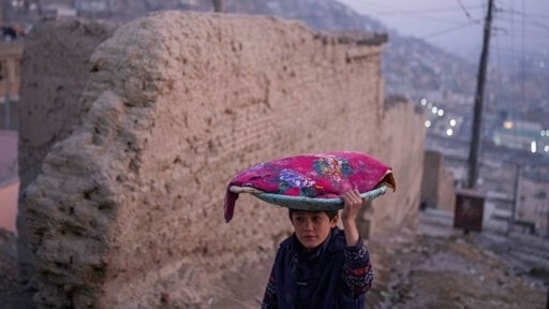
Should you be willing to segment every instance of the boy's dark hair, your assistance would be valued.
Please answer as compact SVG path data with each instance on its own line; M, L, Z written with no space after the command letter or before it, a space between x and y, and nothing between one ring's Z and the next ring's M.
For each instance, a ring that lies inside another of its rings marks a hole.
M331 211L319 211L317 212L322 212L326 213L330 220L334 219L338 214L338 210L333 210ZM295 212L301 211L302 210L298 210L290 208L289 209L289 217L291 221L292 219L292 214ZM305 211L304 209L303 211ZM313 212L312 210L311 212Z

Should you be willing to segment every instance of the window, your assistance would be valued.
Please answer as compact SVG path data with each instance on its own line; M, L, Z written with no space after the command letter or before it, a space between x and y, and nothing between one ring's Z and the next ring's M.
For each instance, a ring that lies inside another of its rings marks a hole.
M535 198L542 200L547 198L547 193L545 191L541 191L541 190L537 192L534 195Z

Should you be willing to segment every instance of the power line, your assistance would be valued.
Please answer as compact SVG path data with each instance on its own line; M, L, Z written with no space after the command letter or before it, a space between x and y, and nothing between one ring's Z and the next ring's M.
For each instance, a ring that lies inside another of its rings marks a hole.
M545 31L549 31L549 25L544 24L534 21L526 21L524 22L526 26L534 27L538 29L544 30ZM500 19L502 20L508 20L508 18L506 17L504 18Z
M549 15L547 14L530 13L526 13L524 10L520 11L517 10L513 8L512 3L511 6L510 8L509 5L503 4L500 6L506 7L508 8L510 13L512 13L520 15L524 15L529 17L540 18L544 19L549 18ZM511 1L512 2L513 4L513 1Z
M343 13L339 14L311 14L303 15L299 14L291 15L284 15L290 18L305 19L318 19L341 18L347 18L349 17L346 13ZM464 22L453 20L451 20L443 18L431 17L433 18L427 17L422 17L422 19L427 19L440 22L442 23L446 23L456 25L462 25L463 23ZM480 19L479 21L475 21L480 24ZM411 16L406 16L409 17Z
M501 44L499 37L500 36L495 36L496 54L496 63L497 67L499 67L503 64L502 59L502 49L500 44ZM501 79L500 82L499 88L502 88L502 85L501 85L503 82ZM496 88L495 86L494 88ZM497 10L496 11L497 13Z
M445 34L459 30L464 29L469 27L481 23L479 22L472 22L474 23L468 22L469 23L459 25L459 26L446 29L433 33L423 36L418 37L422 39L428 39L437 36Z
M443 17L437 16L429 15L429 13L445 13L458 12L464 9L460 7L444 8L430 9L412 10L396 8L389 6L385 5L381 5L378 3L374 3L366 1L362 1L358 4L354 6L362 8L363 13L366 14L376 16L400 16L403 18L416 18L419 16L424 19L437 20L437 21L458 23L461 21L453 21ZM467 11L480 8L482 6L471 6L465 7ZM371 6L373 6L373 11Z
M412 10L397 8L391 6L383 5L378 4L380 3L365 1L361 1L360 4L364 4L369 5L382 9L389 10L384 12L396 14L416 14L431 13L454 12L462 11L462 7L436 8L432 9ZM465 8L469 10L481 8L483 6L480 5L476 6L469 6ZM356 6L360 6L358 3ZM361 6L364 8L367 6Z
M521 49L521 59L524 61L521 61L521 79L520 77L521 83L521 103L524 104L525 100L525 78L524 74L525 70L524 51L525 43L524 37L525 31L525 15L522 15L522 22ZM522 0L522 10L525 11L525 0Z
M426 15L421 15L421 17L416 16L412 16L409 14L401 14L404 15L400 18L402 19L406 18L409 19L413 19L430 20L445 23L455 24L459 24L463 22L462 21L454 20L442 17L438 17ZM387 15L401 15L399 14L384 14ZM385 15L383 14L376 14L379 15ZM478 23L481 20L477 20Z
M472 20L472 18L467 8L465 7L461 1L462 0L456 0L465 14L468 19L468 20Z
M523 52L518 52L512 49L508 49L503 47L501 47L501 42L498 41L498 44L497 51L507 55L512 55L514 56L523 54L521 53ZM542 58L547 57L547 54L545 54L541 52L529 52L525 51L524 54L530 57L538 57ZM497 35L495 38L496 38L497 41Z
M503 9L501 13L510 13L512 17L514 14L519 15L524 18L528 17L529 19L529 23L536 25L541 28L548 30L549 30L549 25L547 25L531 19L532 16L538 16L541 18L545 18L543 19L549 18L549 15L525 13L524 9L524 7L522 11L515 10L511 5L510 9L507 5L507 10Z
M514 55L515 51L515 26L514 19L515 21L514 4L514 0L511 0L511 27L511 50ZM515 118L516 116L516 111L515 104L511 104L511 109L510 107L511 113L510 117ZM514 67L514 63L512 63L511 67ZM506 11L501 11L504 12Z

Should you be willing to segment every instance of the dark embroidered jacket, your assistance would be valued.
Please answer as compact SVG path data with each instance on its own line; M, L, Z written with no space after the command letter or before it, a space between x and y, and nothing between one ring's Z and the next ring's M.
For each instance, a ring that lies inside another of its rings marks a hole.
M261 309L277 308L281 309L322 308L364 308L364 296L371 286L373 279L372 268L368 251L361 238L355 247L347 247L344 232L335 226L331 231L325 242L312 252L305 252L294 234L282 242L278 250L266 290Z

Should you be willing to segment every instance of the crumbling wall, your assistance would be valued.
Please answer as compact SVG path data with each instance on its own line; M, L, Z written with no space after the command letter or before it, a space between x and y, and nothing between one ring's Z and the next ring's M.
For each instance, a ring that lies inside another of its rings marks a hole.
M395 166L401 189L382 198L399 202L401 193L408 207L414 203L415 184L402 184L398 174L406 174L411 161L416 164L422 138L409 136L417 115L384 111L380 59L382 46L362 38L339 42L338 38L314 33L301 24L261 17L170 12L153 14L121 26L93 52L86 88L77 102L71 94L62 100L68 109L52 109L37 115L33 122L22 121L24 127L44 125L46 130L37 136L22 133L20 155L34 171L23 175L25 186L21 195L19 228L23 235L20 253L26 266L32 266L37 304L42 306L97 307L101 308L154 307L169 298L171 303L182 306L203 306L215 304L217 291L212 284L223 272L271 255L279 242L290 230L286 211L246 196L238 200L234 219L227 225L223 220L223 198L228 180L238 171L256 162L294 153L347 149L367 152ZM45 95L49 90L32 87L42 76L38 66L34 74L24 70L23 93L32 93L38 100L23 100L23 110L46 109L55 103ZM398 144L391 133L396 128L411 145L407 156L388 149ZM26 61L28 66L46 61L61 64L63 59L52 54L46 60L36 53L39 46L29 45L38 59ZM388 202L380 213L391 212L398 215L396 221L386 220L383 226L403 220L393 204ZM48 117L56 117L63 125L48 129ZM66 77L67 82L87 76L87 71ZM45 147L41 157L32 153L36 145Z
M412 103L404 99L389 97L386 101L381 134L382 138L379 144L379 157L384 161L390 163L397 178L397 194L388 194L380 199L374 200L370 214L374 225L373 235L384 233L397 229L415 230L417 223L418 208L421 200L421 187L423 175L423 168L425 137L424 115L415 109Z
M21 81L21 96L18 108L20 124L18 149L19 155L19 166L20 192L25 193L27 187L40 174L44 158L54 144L70 135L75 127L80 125L82 117L90 107L83 104L79 100L88 81L91 67L89 60L96 47L114 32L116 25L112 23L73 19L55 20L44 20L34 28L26 39L22 58ZM36 241L26 223L33 224L34 218L27 218L26 204L24 202L19 204L18 222L19 244L22 278L26 282L33 272L29 258L31 254L28 244Z

